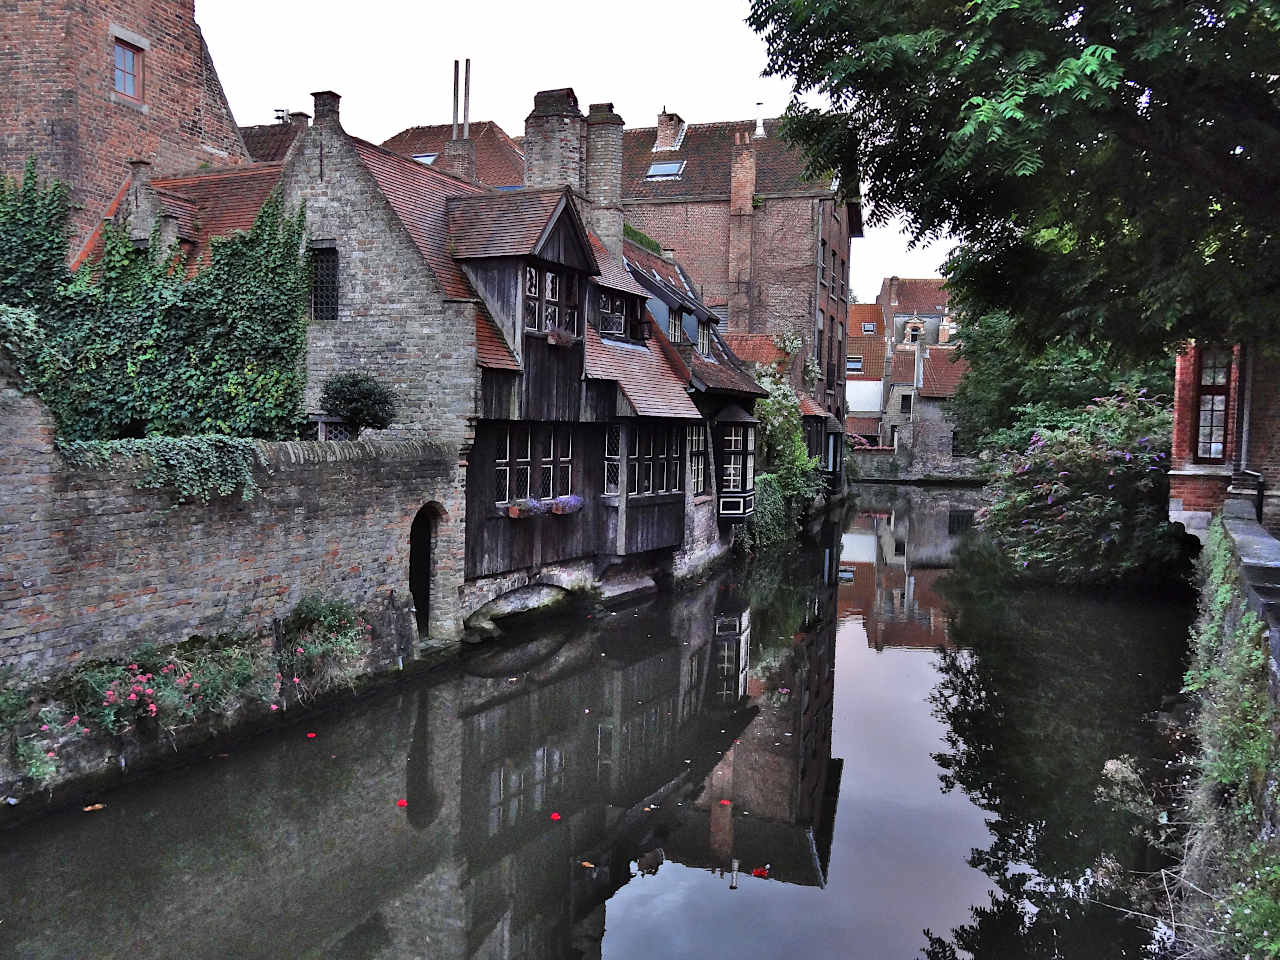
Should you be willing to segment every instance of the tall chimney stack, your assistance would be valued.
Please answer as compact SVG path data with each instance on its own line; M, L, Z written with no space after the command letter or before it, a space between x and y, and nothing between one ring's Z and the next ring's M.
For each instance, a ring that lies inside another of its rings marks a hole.
M590 105L586 121L587 127L586 188L589 204L585 218L588 226L600 239L608 251L621 261L623 245L623 210L621 202L622 159L624 120L614 112L612 103L598 103Z
M684 126L684 122L678 114L667 111L665 105L657 117L657 129L654 150L670 150L675 148L680 138L680 133Z
M570 87L539 92L535 95L534 108L526 119L523 149L525 157L525 187L569 186L579 191L584 187L583 157L584 147L583 120L574 91Z
M340 95L330 91L313 92L313 103L314 125L330 122L339 123L339 109Z
M470 182L476 182L476 165L475 144L469 137L469 108L470 62L469 57L466 62L464 112L462 138L458 138L458 127L459 61L454 60L454 82L453 121L451 138L445 142L434 165L435 168Z

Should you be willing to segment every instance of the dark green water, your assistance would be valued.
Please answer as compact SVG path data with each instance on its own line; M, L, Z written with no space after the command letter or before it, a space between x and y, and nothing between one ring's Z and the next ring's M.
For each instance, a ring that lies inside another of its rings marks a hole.
M882 488L861 492L855 512L827 524L814 541L747 572L724 572L691 591L563 624L515 629L516 642L473 649L460 665L183 769L144 779L102 796L103 811L57 813L0 835L0 957L68 957L643 958L777 956L883 958L1139 957L1144 936L1120 914L1089 901L1114 897L1094 882L1100 869L1147 869L1157 861L1132 832L1133 821L1096 799L1104 762L1125 754L1157 764L1167 750L1149 718L1178 687L1188 607L1166 598L1095 599L1002 592L970 564L948 570L973 505L963 494Z

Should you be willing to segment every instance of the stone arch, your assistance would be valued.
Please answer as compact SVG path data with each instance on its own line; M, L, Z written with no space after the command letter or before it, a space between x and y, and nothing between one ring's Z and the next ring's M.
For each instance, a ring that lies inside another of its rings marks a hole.
M409 540L409 589L414 605L419 639L426 639L429 633L432 589L435 579L435 545L440 520L446 516L443 506L435 501L426 504L417 511L411 526Z

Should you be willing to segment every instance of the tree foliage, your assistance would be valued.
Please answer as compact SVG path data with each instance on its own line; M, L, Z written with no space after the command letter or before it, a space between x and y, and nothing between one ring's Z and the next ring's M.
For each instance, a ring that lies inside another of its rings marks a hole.
M1067 429L1079 420L1081 409L1095 397L1144 388L1149 396L1168 396L1172 391L1172 365L1165 356L1140 364L1103 354L1073 341L1048 347L1038 356L1026 357L1010 338L1014 323L1005 313L975 317L960 316L960 335L968 367L953 404L958 432L972 439L978 447L1001 452L1024 451L1037 431Z
M996 501L982 513L982 526L1017 576L1065 585L1082 585L1141 579L1158 582L1177 570L1183 558L1183 539L1178 527L1168 522L1168 407L1136 394L1099 399L1085 407L1068 427L1039 431L1023 453L1004 458L995 482Z
M320 402L321 408L332 416L340 417L358 433L362 428L385 429L394 421L398 406L398 399L394 391L368 374L362 373L344 373L332 375L323 384Z
M1188 336L1237 340L1275 329L1280 271L1280 171L1272 161L1280 141L1280 8L1271 0L1224 0L1075 3L1046 0L980 0L960 5L943 0L842 2L831 0L753 0L749 22L767 39L770 73L792 76L796 93L784 132L806 150L814 170L835 169L849 191L864 182L869 223L879 225L901 216L916 239L952 234L961 244L947 266L954 303L977 315L1006 311L1019 341L1035 349L1066 337L1113 344L1129 352L1157 351ZM829 108L807 107L798 95L823 94Z
M20 181L6 180L0 188L0 308L0 343L13 355L27 383L53 411L63 438L78 440L205 434L271 439L295 436L301 417L309 271L303 250L304 214L288 215L278 192L268 199L250 230L212 241L209 262L189 276L177 249L161 250L155 236L149 249L136 249L126 232L104 224L100 254L73 274L66 268L68 200L61 184L40 184L33 160Z
M782 541L794 535L800 519L822 489L817 458L809 455L805 441L798 399L789 382L769 368L757 367L754 378L768 393L756 402L754 412L759 421L757 432L757 469L754 513L750 528L750 539L755 548Z

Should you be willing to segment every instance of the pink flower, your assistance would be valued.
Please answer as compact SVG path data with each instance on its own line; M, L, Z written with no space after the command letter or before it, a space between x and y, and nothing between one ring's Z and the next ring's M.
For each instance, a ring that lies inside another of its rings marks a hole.
M154 692L153 688L146 688L145 693L148 695L152 695Z
M79 715L73 715L71 719L73 721L79 721L80 718Z
M279 708L277 704L271 704L270 706L270 710L274 712L278 710Z
M81 729L83 733L90 733L90 728L85 727Z
M157 708L156 704L152 703L149 706L149 713L151 716L155 716L157 712Z
M297 653L304 653L304 649L302 647L298 647L296 650Z
M46 756L52 758L56 756L56 753L53 751L49 751Z
M292 679L292 683L296 684L300 683L300 679L296 676L295 675Z
M131 701L136 701L138 698L136 693L131 693L127 699Z
M40 728L41 731L47 731L50 729L48 724L43 724Z

